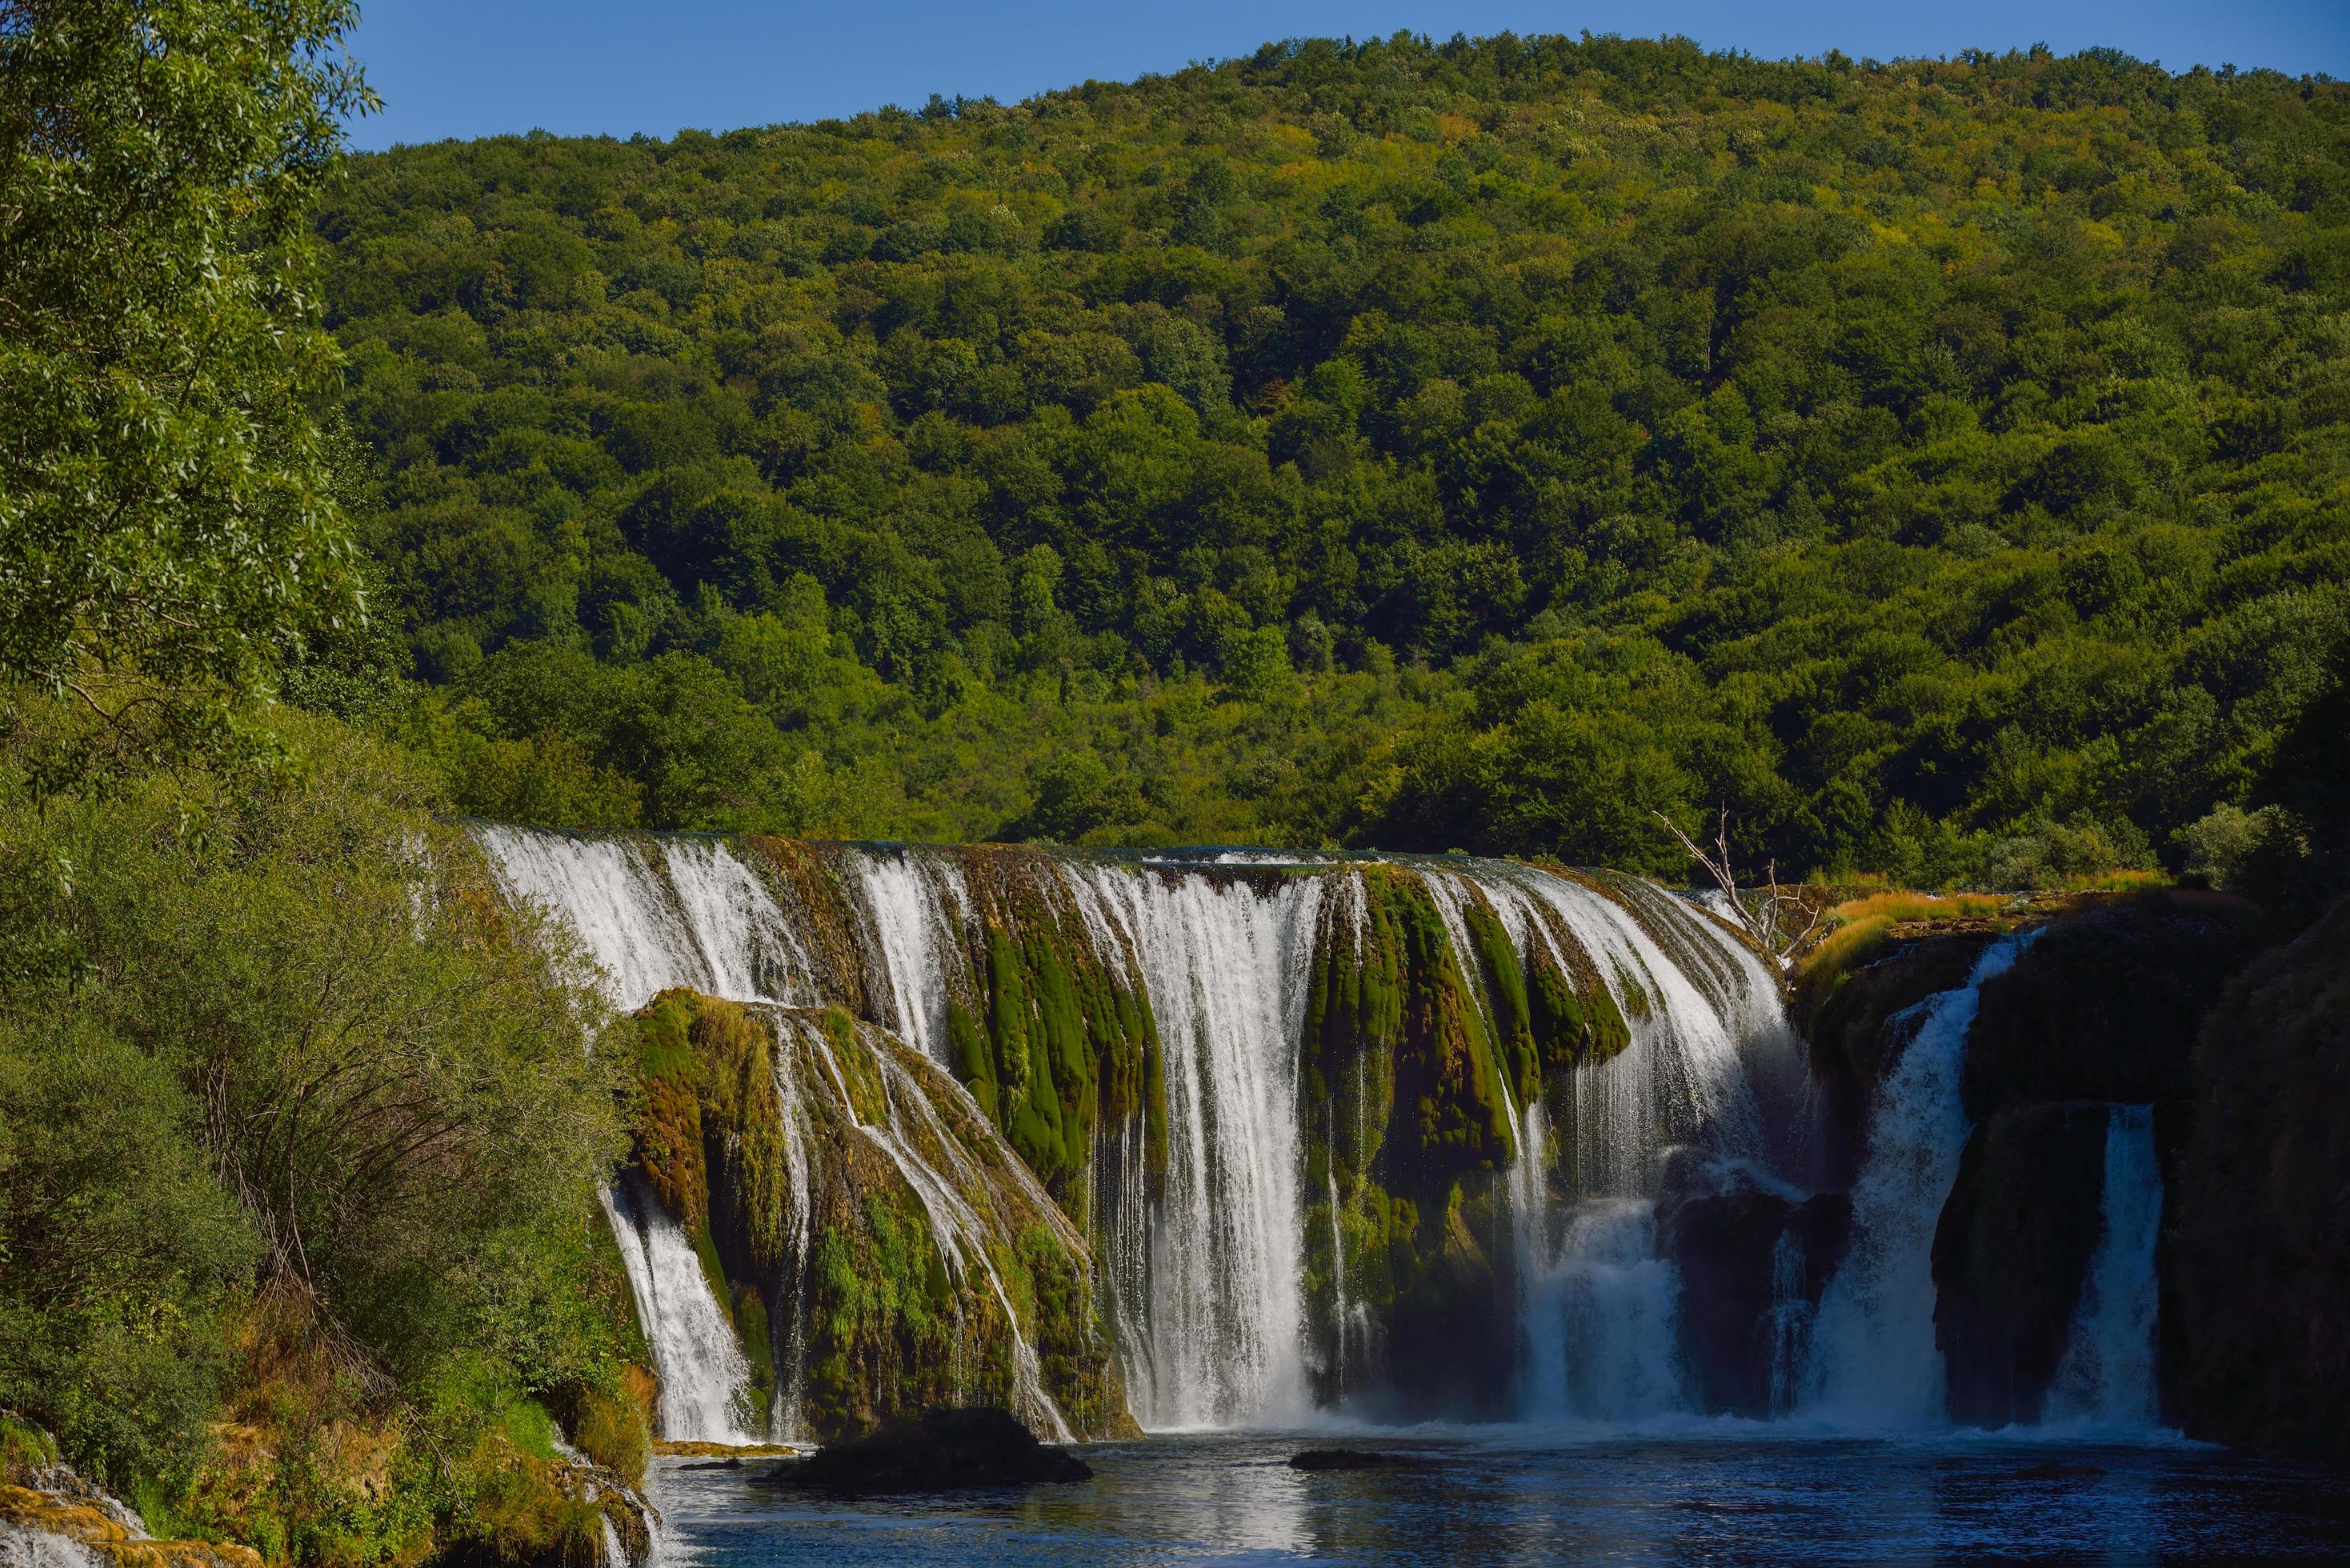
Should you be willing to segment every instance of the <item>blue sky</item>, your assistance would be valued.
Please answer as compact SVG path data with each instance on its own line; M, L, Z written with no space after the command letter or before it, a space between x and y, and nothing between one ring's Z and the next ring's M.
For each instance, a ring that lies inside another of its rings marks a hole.
M352 129L358 147L525 130L667 136L683 126L716 130L846 115L891 102L918 108L931 92L1012 100L1092 78L1116 79L1251 52L1265 39L1306 36L1538 32L1684 33L1705 46L1781 58L1826 51L1885 57L2048 44L2060 51L2106 44L2178 69L2197 63L2350 76L2350 0L1957 0L1920 5L1894 0L1253 0L1145 5L1038 0L997 4L905 0L894 5L762 0L671 0L665 7L600 0L367 0L352 47L387 106Z

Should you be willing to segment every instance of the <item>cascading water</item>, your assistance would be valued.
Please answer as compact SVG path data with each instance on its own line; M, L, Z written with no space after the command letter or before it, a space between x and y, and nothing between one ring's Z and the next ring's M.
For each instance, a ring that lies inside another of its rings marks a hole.
M1609 1060L1578 1066L1568 1087L1564 1202L1550 1191L1548 1112L1538 1097L1515 1109L1518 1147L1506 1187L1516 1262L1518 1319L1525 1353L1519 1408L1531 1418L1627 1419L1664 1413L1681 1405L1674 1306L1679 1285L1670 1264L1655 1256L1654 1187L1660 1158L1674 1144L1700 1144L1725 1157L1761 1158L1764 1144L1747 1054L1784 1045L1775 982L1758 959L1719 926L1670 899L1625 888L1639 913L1567 877L1516 867L1486 868L1474 885L1522 951L1540 944L1561 967L1570 962L1570 943L1594 963L1631 1027L1631 1045ZM1455 946L1465 949L1455 888L1443 901Z
M2111 1106L2105 1152L2099 1239L2093 1252L2067 1344L2051 1386L2044 1419L2051 1425L2142 1431L2156 1427L2161 1416L2156 1377L2156 1333L2159 1300L2154 1267L2164 1192L2155 1150L2152 1106L2118 1105Z
M1811 1412L1842 1423L1900 1428L1939 1423L1946 1411L1941 1357L1934 1337L1935 1289L1930 1255L1934 1230L1970 1128L1960 1097L1960 1071L1981 984L2012 966L2032 935L2004 937L1983 950L1962 986L1918 1002L1915 1033L1877 1096L1866 1159L1852 1194L1853 1237L1848 1255L1822 1298L1814 1338L1814 1392L1805 1406Z
M812 957L765 881L722 842L703 839L588 839L487 826L476 830L510 897L529 900L564 922L603 971L605 992L617 1006L632 1010L674 986L780 1009L814 998ZM921 1202L941 1255L955 1277L975 1271L1001 1306L1012 1348L1014 1402L1039 1428L1067 1441L1070 1428L1040 1386L1036 1359L988 1248L988 1228L958 1189L985 1183L968 1165L942 1174L933 1161L963 1159L924 1086L877 1045L871 1053L882 1074L886 1115L876 1123L862 1120L824 1033L779 1012L775 1071L785 1168L784 1229L788 1268L805 1268L813 1237L809 1173L814 1159L804 1101L816 1085L858 1132L887 1156ZM656 1200L625 1189L606 1200L661 1380L661 1435L677 1439L745 1442L740 1410L751 1371L690 1241ZM879 856L868 857L868 886L881 888L873 927L881 944L927 943L943 974L943 952L931 928L946 918L944 903L908 875L892 878ZM806 1327L793 1313L781 1324L783 1361L769 1426L775 1438L798 1436ZM1085 1243L1016 1160L1007 1162L1034 1203L1077 1252ZM930 1017L918 958L908 959L898 998L901 1019ZM910 900L916 934L879 913L902 914ZM927 1137L909 1136L904 1118L919 1122ZM943 980L933 984L943 1012Z
M477 834L509 895L542 905L569 929L622 1010L675 986L773 1009L783 1179L774 1190L784 1274L809 1271L823 1234L810 1172L841 1135L870 1146L913 1193L944 1269L975 1291L951 1308L1009 1329L996 1345L1014 1402L1040 1433L1067 1433L998 1255L1010 1231L1041 1217L1098 1281L1127 1409L1155 1430L1294 1419L1320 1397L1350 1397L1385 1366L1378 1255L1348 1249L1383 1221L1354 1206L1380 1146L1367 1053L1316 1057L1315 1103L1305 1105L1307 1002L1321 944L1368 940L1365 865L1260 856L1141 861L1116 857L852 846L803 846L802 881L783 886L760 846L691 836L587 838L484 826ZM1527 1417L1629 1421L1691 1407L1677 1265L1659 1255L1658 1195L1672 1149L1747 1174L1741 1189L1797 1202L1805 1158L1787 1090L1801 1075L1772 969L1715 918L1646 882L1448 857L1388 864L1431 904L1464 990L1498 1042L1500 1006L1475 944L1499 929L1531 977L1537 961L1620 1015L1619 1050L1575 1059L1531 1093L1503 1074L1510 1159L1490 1188L1493 1280L1515 1297L1517 1407ZM1967 1132L1956 1083L1978 986L2012 962L2025 938L1990 947L1963 987L1919 1004L1911 1041L1878 1093L1846 1262L1810 1257L1793 1231L1765 1237L1753 1319L1772 1411L1877 1427L1934 1422L1942 1410L1929 1245ZM1004 1143L983 1172L941 1120L987 1115L935 1065L967 1074L972 1028L994 1029L995 967L1029 938L1083 961L1148 1008L1155 1111L1104 1112L1067 1196L1093 1246ZM2159 1197L2143 1113L2120 1109L2108 1137L2106 1227L2051 1409L2099 1427L2151 1421L2151 1234ZM743 1367L690 1242L648 1194L621 1192L613 1217L662 1376L664 1436L739 1434ZM776 1309L773 1435L799 1435L806 1326L790 1305ZM858 1099L808 1007L858 1011L881 1096ZM1307 1313L1308 1213L1312 1248L1328 1258ZM1305 1127L1316 1118L1330 1146L1309 1161ZM878 1024L928 1060L894 1055Z
M1135 954L1158 1027L1166 1089L1168 1161L1162 1191L1155 1203L1135 1191L1118 1206L1110 1239L1118 1335L1129 1407L1147 1428L1172 1428L1232 1425L1305 1410L1304 1303L1297 1275L1303 1245L1296 1055L1306 974L1323 890L1318 878L1293 877L1263 895L1247 882L1107 865L1087 867L1071 883L1097 950Z
M754 1440L743 1428L742 1406L751 1369L708 1285L698 1255L673 1218L625 1186L604 1195L604 1206L627 1266L639 1319L654 1355L660 1388L660 1429L665 1438L743 1444Z
M912 849L856 852L858 883L870 916L872 938L888 986L893 1025L900 1035L935 1061L945 1063L950 983L961 966L962 934L971 898L954 866Z

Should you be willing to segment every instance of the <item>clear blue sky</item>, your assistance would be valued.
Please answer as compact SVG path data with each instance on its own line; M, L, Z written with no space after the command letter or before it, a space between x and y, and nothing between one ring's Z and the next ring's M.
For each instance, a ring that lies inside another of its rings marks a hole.
M847 115L890 102L918 108L931 92L1012 100L1090 78L1118 79L1248 53L1267 39L1309 36L1539 32L1689 35L1709 48L1740 48L1765 57L1815 55L1832 48L1880 58L2046 44L2061 52L2105 44L2177 69L2197 63L2350 76L2350 0L1217 0L1137 5L1118 0L1006 0L1003 3L711 0L623 5L608 0L368 0L352 46L387 108L352 129L359 147L518 131L668 135L683 127L719 130Z

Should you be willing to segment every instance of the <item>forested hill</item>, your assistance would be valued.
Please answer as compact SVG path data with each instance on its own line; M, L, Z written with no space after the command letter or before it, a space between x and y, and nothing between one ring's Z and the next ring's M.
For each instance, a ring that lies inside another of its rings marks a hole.
M2350 87L2323 78L2164 70L2108 53L1770 64L1668 42L1305 42L1137 83L663 141L509 138L361 157L324 217L354 434L379 457L365 523L400 635L432 692L390 721L446 763L473 810L562 824L618 821L866 836L1323 842L1534 854L1663 869L1679 859L1654 810L1693 823L1726 803L1746 854L1924 880L2018 881L2249 843L2303 797L2350 619Z

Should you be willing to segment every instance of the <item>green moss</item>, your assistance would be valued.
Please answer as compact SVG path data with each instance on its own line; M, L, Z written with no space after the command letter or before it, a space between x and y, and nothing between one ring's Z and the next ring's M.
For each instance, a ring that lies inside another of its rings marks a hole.
M30 1485L33 1471L58 1463L59 1455L56 1441L47 1431L0 1410L0 1484Z
M1541 1000L1492 912L1471 905L1467 927L1473 953L1456 953L1437 905L1416 873L1400 867L1364 867L1351 890L1327 902L1308 983L1304 1106L1308 1168L1305 1285L1324 1368L1324 1395L1336 1395L1343 1331L1350 1384L1373 1376L1404 1389L1467 1376L1462 1358L1508 1334L1483 1321L1482 1304L1493 1299L1492 1267L1462 1216L1489 1210L1491 1188L1513 1154L1509 1085L1540 1086L1547 1038L1561 1027L1557 1009ZM1375 1373L1364 1360L1379 1343L1412 1348ZM1463 963L1476 963L1492 1005L1491 1023L1470 985ZM1374 1334L1337 1320L1340 1282L1350 1314L1367 1314Z
M1629 1046L1631 1031L1608 988L1595 980L1578 988L1546 950L1536 948L1529 990L1534 1033L1544 1078L1576 1065L1607 1060Z
M1122 969L1101 961L1060 878L1041 874L1033 857L1014 852L971 850L965 869L981 911L982 945L974 964L986 995L975 1011L951 1002L948 1021L957 1073L1027 1165L1081 1224L1085 1220L1086 1182L1097 1128L1141 1116L1152 1179L1164 1178L1166 1127L1162 1075L1155 1022L1137 983Z
M949 1037L957 1076L972 1093L991 1121L1000 1121L1000 1101L995 1070L988 1037L959 1000L950 1000L948 1011Z
M975 1257L958 1273L942 1259L924 1206L896 1164L849 1122L890 1126L889 1071L929 1083L940 1125L918 1118L896 1124L937 1170L962 1169L963 1198L983 1219L987 1250L1024 1324L1056 1346L1046 1361L1046 1387L1090 1428L1117 1429L1124 1412L1087 1282L1089 1263L1066 1248L1024 1193L1005 1183L1016 1153L997 1137L982 1095L977 1116L916 1052L837 1008L786 1015L671 992L643 1015L640 1056L660 1069L639 1091L697 1136L639 1139L702 1180L683 1200L703 1217L687 1234L752 1366L756 1421L777 1384L775 1324L788 1312L806 1356L806 1418L826 1438L868 1429L882 1417L933 1405L1009 1400L1013 1326ZM1056 1117L1091 1108L1090 1096L1071 1106L1056 1085L1092 1065L1084 972L1052 951L1033 954L1007 937L1008 975L993 992L1012 1005L1000 1036L1027 1061L1026 1139L1049 1156L1086 1148ZM801 1081L815 1246L805 1272L792 1272L782 1231L790 1181L775 1077L779 1053ZM986 1062L975 1083L993 1084L997 1039L982 1035L964 1010L957 1052ZM1017 1241L997 1220L1039 1233ZM1107 1016L1115 999L1105 990L1095 1000Z

